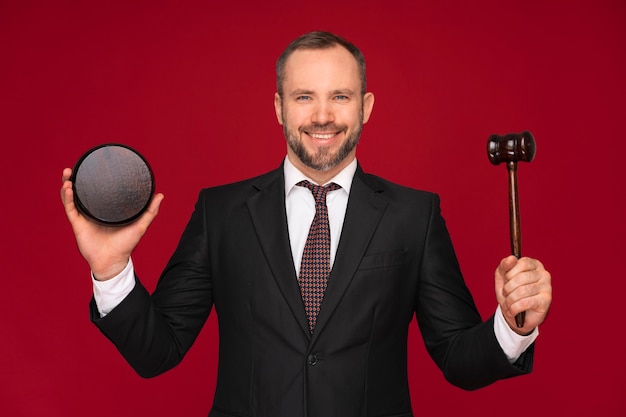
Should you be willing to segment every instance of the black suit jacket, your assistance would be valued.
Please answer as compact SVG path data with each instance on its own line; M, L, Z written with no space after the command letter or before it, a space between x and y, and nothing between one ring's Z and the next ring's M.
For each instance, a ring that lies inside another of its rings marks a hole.
M178 364L194 341L213 306L218 315L219 329L218 379L211 416L305 417L412 416L407 374L407 331L415 315L429 353L450 382L465 389L476 389L498 380L531 371L532 347L513 365L509 364L494 335L492 318L483 323L462 277L436 195L402 187L357 170L350 193L342 235L314 334L310 334L292 259L287 229L283 167L257 178L201 191L190 221L152 296L138 283L127 299L101 320L92 301L92 320L109 337L136 371L145 378L159 374Z

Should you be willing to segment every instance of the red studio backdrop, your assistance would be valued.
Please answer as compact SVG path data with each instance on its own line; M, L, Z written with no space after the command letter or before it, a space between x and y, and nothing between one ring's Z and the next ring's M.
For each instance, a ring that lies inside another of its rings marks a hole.
M68 1L46 2L7 0L0 2L0 156L5 173L1 207L3 272L0 276L0 416L207 416L216 380L217 338L216 316L212 315L189 354L178 367L154 379L140 379L87 317L91 288L88 267L79 254L59 198L62 168L71 167L86 150L105 142L122 142L142 152L155 172L157 190L166 196L159 215L133 255L137 272L150 291L176 244L201 188L251 177L277 167L286 153L284 139L273 110L275 59L291 39L310 30L331 30L360 45L368 62L368 88L377 96L373 114L363 133L357 155L364 169L408 186L437 192L467 282L484 319L494 312L493 271L498 261L509 253L507 169L489 164L485 148L488 135L531 130L537 141L537 159L518 168L525 254L541 259L553 275L554 303L537 343L534 373L469 393L449 385L426 354L416 325L410 329L410 387L415 415L435 416L626 416L625 393L626 352L622 340L625 313L623 161L626 84L626 3L620 0L560 1L384 1L254 2Z

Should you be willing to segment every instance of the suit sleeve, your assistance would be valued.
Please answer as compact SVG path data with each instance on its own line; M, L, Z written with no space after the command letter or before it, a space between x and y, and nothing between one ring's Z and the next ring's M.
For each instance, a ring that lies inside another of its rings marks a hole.
M91 301L91 320L115 345L120 352L137 373L143 377L150 377L158 375L177 365L192 345L208 316L213 304L209 261L208 230L203 194L201 194L190 220L175 251L160 278L156 289L151 296L137 279L135 287L127 297L104 318L100 318L94 300Z
M493 315L488 321L483 322L462 276L450 237L440 212L439 198L434 195L428 229L424 244L424 253L420 273L420 281L416 303L416 315L428 352L442 371L446 379L456 386L468 390L478 389L498 380L528 373L532 370L533 345L514 364L510 364L498 343L493 330Z

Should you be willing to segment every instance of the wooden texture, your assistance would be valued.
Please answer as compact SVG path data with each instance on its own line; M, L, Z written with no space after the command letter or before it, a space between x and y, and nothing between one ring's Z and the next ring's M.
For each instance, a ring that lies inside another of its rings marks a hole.
M528 131L508 134L502 136L496 135L491 135L488 140L487 145L487 151L489 159L492 164L497 165L502 162L506 162L508 172L510 221L511 253L519 259L522 255L521 248L521 231L519 201L517 172L518 170L517 161L531 162L534 158L536 153L536 147L533 135ZM516 325L520 328L524 326L525 316L525 312L521 312L516 317Z

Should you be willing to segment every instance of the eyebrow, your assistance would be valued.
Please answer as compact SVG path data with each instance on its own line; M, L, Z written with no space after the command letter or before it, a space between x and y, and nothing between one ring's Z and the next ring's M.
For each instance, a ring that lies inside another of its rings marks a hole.
M290 93L291 96L302 95L314 95L315 93L314 91L307 89L296 89ZM341 94L348 95L353 95L355 94L353 90L351 89L337 89L332 91L331 90L331 95Z
M349 95L353 95L355 94L353 90L351 89L337 89L339 90L335 90L331 93L334 95L338 94Z
M303 89L296 89L290 93L291 96L302 95L311 95L315 93L311 90Z

